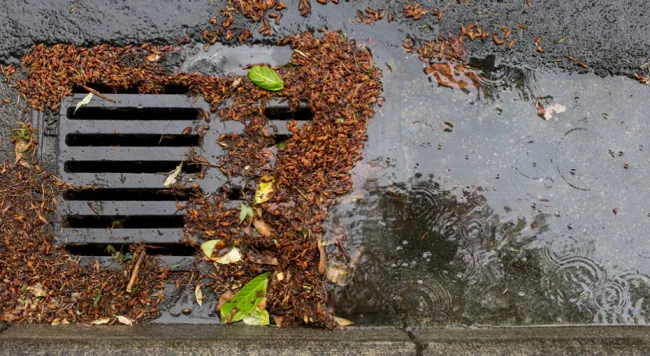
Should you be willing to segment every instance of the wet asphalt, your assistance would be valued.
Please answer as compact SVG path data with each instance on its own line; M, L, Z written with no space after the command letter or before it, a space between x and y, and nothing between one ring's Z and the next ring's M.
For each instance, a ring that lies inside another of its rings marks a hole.
M383 8L397 15L397 21L378 30L377 37L387 35L404 40L408 36L418 39L427 39L450 33L459 33L460 24L476 23L487 29L499 29L503 24L514 29L512 37L517 42L512 51L505 52L505 48L470 42L466 44L470 56L481 59L497 53L499 63L532 69L573 72L593 72L600 76L623 74L629 76L648 60L650 47L648 8L643 1L539 1L532 0L529 8L524 0L447 2L423 1L422 5L429 8L438 7L445 10L441 22L429 15L416 22L401 16L402 1L354 1L323 5L312 1L312 15L307 19L298 15L297 0L286 1L288 8L280 25L275 27L275 36L263 38L256 32L251 43L273 43L282 36L323 27L343 30L351 25L356 9ZM60 1L29 0L6 2L4 11L0 12L0 64L17 64L34 43L72 43L78 45L92 45L102 43L121 44L149 42L171 44L188 36L197 42L208 25L208 19L218 13L219 6L225 1L197 0L192 1L146 0L134 2L111 1L86 1L64 0ZM4 104L0 109L0 151L5 159L11 158L10 147L7 143L7 129L17 121L29 119L19 106ZM556 58L565 58L570 55L588 64L590 69L579 68L567 61L556 62ZM0 84L0 95L15 100L15 92ZM544 54L535 52L535 39L540 36ZM251 28L251 23L235 20L234 28ZM527 26L525 30L517 29L516 24Z
M364 243L367 251L355 278L364 280L341 288L342 311L357 321L384 324L478 323L509 324L616 322L644 324L650 309L650 271L643 239L647 226L647 183L646 125L647 88L628 78L650 59L649 10L643 1L534 1L529 8L524 0L477 2L422 2L423 6L445 9L441 22L429 15L417 22L401 17L402 1L353 1L323 6L312 0L312 15L305 19L298 14L297 1L290 1L274 37L264 39L256 33L251 43L270 44L285 35L319 28L338 29L370 48L384 74L386 103L369 126L369 141L362 161L355 169L356 185L361 202L332 209L332 229L347 230L353 249ZM116 44L151 42L170 45L187 36L197 42L220 6L220 1L114 1L26 1L10 5L0 16L3 34L0 41L0 64L17 63L33 43ZM486 77L497 77L475 95L436 86L422 72L422 62L402 52L401 42L408 37L420 40L460 32L460 24L476 23L492 32L504 25L512 28L515 45L511 51L490 42L466 42L467 52ZM0 158L12 160L8 131L17 122L32 118L12 88L0 83L0 96L11 101L0 105ZM383 8L397 15L395 23L354 24L355 9ZM548 122L537 117L533 98L550 95L568 111ZM429 233L447 227L459 229L457 242ZM582 69L566 59L570 55L590 66ZM453 132L442 131L442 121L454 122ZM203 54L190 49L186 65ZM540 36L544 54L536 52L535 40ZM463 197L464 187L471 187L476 196ZM238 21L234 28L252 28L251 23ZM378 294L385 291L407 291L409 295ZM438 215L419 217L420 211L436 211ZM393 196L402 196L407 205L389 200ZM422 309L438 311L422 319ZM464 218L449 221L447 211ZM622 210L615 217L611 211L614 204ZM622 169L623 162L630 162L633 170ZM625 156L611 156L610 152L625 152ZM382 313L389 319L371 320Z

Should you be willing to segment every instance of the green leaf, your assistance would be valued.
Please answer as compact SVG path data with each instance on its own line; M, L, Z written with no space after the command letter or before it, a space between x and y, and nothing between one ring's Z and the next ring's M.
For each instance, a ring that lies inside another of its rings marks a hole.
M240 216L240 224L249 216L252 218L254 215L254 213L253 208L243 203L240 203L238 207L240 211L239 218Z
M256 277L249 282L233 297L224 303L220 311L220 314L222 322L230 321L231 322L236 322L241 320L248 316L258 308L258 304L265 298L267 290L268 280L270 272L266 272Z
M282 142L278 144L278 148L280 149L284 149L286 147L286 143Z
M284 83L280 76L271 69L263 66L255 65L250 70L248 73L249 78L258 86L264 89L272 91L277 91L283 89Z
M243 322L248 325L252 325L263 326L270 324L269 315L267 311L258 307L248 316L243 318Z

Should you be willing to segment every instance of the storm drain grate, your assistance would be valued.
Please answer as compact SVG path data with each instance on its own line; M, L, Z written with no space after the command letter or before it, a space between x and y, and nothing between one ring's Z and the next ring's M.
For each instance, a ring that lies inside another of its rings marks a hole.
M77 104L86 94L76 94L63 101L60 112L58 136L59 150L58 168L61 179L76 186L92 186L96 188L65 192L58 200L55 227L61 244L85 262L99 260L108 266L114 261L107 249L109 244L119 251L125 244L142 242L157 247L154 252L160 255L161 261L173 270L183 270L193 262L194 249L178 243L184 236L184 211L177 210L177 202L185 203L190 197L189 190L164 189L165 173L172 171L192 149L209 161L216 163L225 152L215 141L222 133L243 132L244 125L238 122L213 119L208 124L203 120L210 107L204 100L180 95L109 94L115 103L95 97L90 103L74 112ZM297 113L290 113L287 104L273 103L268 106L266 113L274 126L278 128L277 139L287 138L291 133L285 128L288 119L297 119L300 125L311 118L311 111L304 106ZM205 178L192 181L206 193L215 192L228 180L216 167L204 168ZM197 124L210 126L201 139L194 129ZM183 164L183 172L198 173L202 167Z

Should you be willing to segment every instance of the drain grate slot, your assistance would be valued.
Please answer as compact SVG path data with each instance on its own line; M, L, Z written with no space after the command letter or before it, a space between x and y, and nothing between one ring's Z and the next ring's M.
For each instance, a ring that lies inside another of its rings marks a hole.
M135 120L160 120L164 121L171 120L197 120L202 113L202 110L191 108L176 108L128 107L98 107L87 106L79 108L75 113L75 107L68 107L66 113L66 117L71 120L126 120L130 121Z
M71 161L65 162L64 167L65 172L72 173L165 173L174 170L182 161L174 160L176 161ZM184 164L181 170L185 173L197 173L201 171L201 166L194 164Z
M96 228L119 229L135 229L158 228L182 228L184 225L184 216L180 215L174 216L130 216L126 217L122 216L108 216L86 215L78 215L76 216L69 216L64 219L64 226L74 228Z
M169 147L176 147L181 146L185 147L196 146L200 145L200 137L197 135L182 135L148 134L79 134L75 133L66 135L66 145L76 147L80 146L87 147L117 146L130 147L154 147L158 146Z
M63 192L63 198L68 201L96 201L100 200L117 201L188 201L192 192L188 189L179 190L161 189L152 188L132 189L95 188L97 189L70 190Z
M312 120L314 115L311 109L307 107L302 107L298 108L295 112L291 112L289 106L272 106L266 107L264 111L264 115L270 120L289 121L287 120L306 121Z
M109 251L109 245L117 251L124 253L128 252L128 244L122 244L118 243L110 244L105 244L92 243L80 245L70 244L65 247L68 252L80 256L113 256ZM159 244L147 244L148 252L154 254L164 256L193 256L195 252L194 248L190 246L174 244Z

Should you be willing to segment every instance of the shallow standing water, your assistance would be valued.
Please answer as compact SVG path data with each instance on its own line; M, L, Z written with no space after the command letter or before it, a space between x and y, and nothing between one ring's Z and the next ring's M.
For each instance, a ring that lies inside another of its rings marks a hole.
M420 325L425 324L494 324L503 325L603 323L612 324L645 324L650 305L650 246L646 240L650 223L648 178L650 172L647 137L650 96L645 87L628 78L546 73L498 65L499 58L474 59L469 63L481 69L484 79L482 88L465 92L437 86L422 71L422 62L393 45L373 41L369 32L366 41L380 66L386 62L393 70L383 74L386 102L369 125L364 159L354 170L355 189L330 211L326 244L336 281L334 289L338 315L362 324ZM543 98L566 109L546 121L537 115L535 98ZM367 29L355 29L356 39Z

